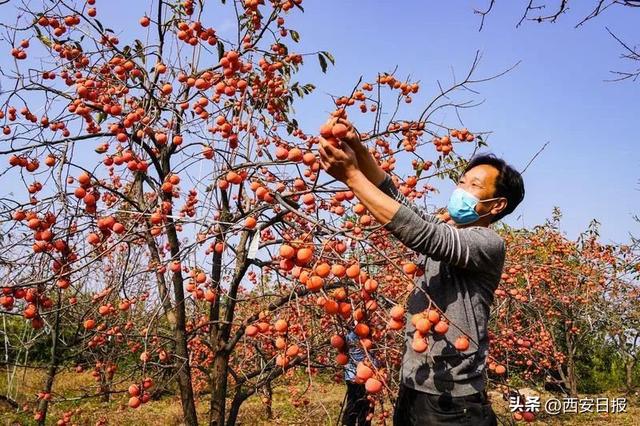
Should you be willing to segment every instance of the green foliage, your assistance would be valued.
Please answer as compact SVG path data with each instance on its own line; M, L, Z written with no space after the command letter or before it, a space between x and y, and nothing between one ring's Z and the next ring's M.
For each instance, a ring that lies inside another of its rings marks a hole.
M576 356L576 370L578 381L578 392L591 394L596 393L602 393L606 391L624 389L626 382L626 376L625 361L617 349L613 344L609 343L602 344L602 340L593 338L581 347ZM634 370L635 384L640 376L640 366L636 365Z

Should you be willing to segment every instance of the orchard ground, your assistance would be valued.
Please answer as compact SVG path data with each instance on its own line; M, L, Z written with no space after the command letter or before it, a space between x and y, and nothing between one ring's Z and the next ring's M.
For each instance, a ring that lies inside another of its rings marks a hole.
M307 376L299 375L280 386L274 387L272 407L273 418L268 420L266 406L259 395L251 397L242 407L238 424L267 425L336 425L346 389L344 384L338 384L325 375L318 375L310 385ZM94 381L90 373L63 372L59 375L55 384L60 393L66 395L71 401L52 405L52 418L57 418L65 411L79 409L79 413L73 417L79 425L92 425L101 420L106 420L108 424L121 426L154 424L171 425L182 425L182 412L178 394L173 392L175 396L167 396L151 401L133 413L127 406L128 395L113 394L110 402L101 402L99 395L89 398L73 400L79 389L92 386ZM585 414L553 416L540 414L532 425L578 425L585 426L606 424L613 425L636 425L640 412L640 397L638 393L627 395L622 391L603 394L579 394L577 398L588 397L592 398L605 397L610 398L627 397L627 408L624 413L610 414ZM22 384L21 391L16 397L17 402L27 402L32 397L28 392L36 393L44 376L43 372L33 369L16 370L16 377ZM0 415L3 425L29 425L35 423L30 413L20 413L5 402L0 400ZM499 393L490 391L493 407L502 421L510 418L508 402L502 399ZM301 399L308 398L308 405L296 407L291 399L291 388L296 389ZM204 417L208 404L208 394L196 399L199 413ZM3 374L0 378L0 392L6 395L7 377ZM542 402L554 395L548 393L541 393ZM386 401L385 405L391 410L392 401Z

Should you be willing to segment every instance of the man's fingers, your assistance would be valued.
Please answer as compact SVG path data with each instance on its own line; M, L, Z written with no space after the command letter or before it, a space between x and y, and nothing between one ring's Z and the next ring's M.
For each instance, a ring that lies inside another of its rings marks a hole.
M321 147L325 151L326 155L333 156L335 155L337 148L336 148L330 143L325 139L322 137L320 137L320 149Z
M355 155L354 151L348 143L344 143L343 145L342 143L342 148L341 148L344 152L348 154L352 154Z
M344 125L350 129L354 128L353 127L353 125L346 119L341 117L337 119L337 122Z
M327 167L323 161L322 158L319 158L319 162L322 168L322 169L326 171L327 169Z
M320 147L318 150L320 157L320 159L321 163L325 163L326 164L329 162L328 159L326 152L323 147Z
M328 161L327 158L321 155L321 156L319 159L320 164L323 170L325 170L327 173L329 170L330 166Z

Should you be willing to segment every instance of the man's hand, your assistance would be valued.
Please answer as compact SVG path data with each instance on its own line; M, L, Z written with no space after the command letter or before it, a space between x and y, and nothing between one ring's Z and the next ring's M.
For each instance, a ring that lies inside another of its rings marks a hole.
M334 127L332 126L338 123L342 124L347 127L348 130L346 136L342 137L341 140L347 143L354 152L359 155L362 150L367 148L361 142L359 134L351 122L344 118L331 116L324 126Z
M436 216L446 223L450 225L456 225L456 222L451 219L450 215L446 209L443 209L442 211L436 214Z
M319 149L320 159L320 163L323 169L334 178L344 183L352 176L359 171L357 158L355 153L348 143L341 144L341 148L335 147L324 138L320 136L320 144Z
M386 173L379 165L373 155L362 141L360 135L353 125L344 117L338 118L333 116L321 127L325 128L325 135L328 129L333 130L334 124L340 124L347 128L346 134L340 138L340 144L342 147L346 146L354 152L357 162L358 168L364 175L367 179L377 186L384 180Z

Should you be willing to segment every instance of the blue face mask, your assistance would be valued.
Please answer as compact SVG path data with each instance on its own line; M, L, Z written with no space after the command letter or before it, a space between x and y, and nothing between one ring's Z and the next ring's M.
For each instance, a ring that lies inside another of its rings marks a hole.
M468 224L475 222L481 218L490 214L490 212L483 215L480 215L476 212L475 207L478 202L491 201L502 197L497 197L483 200L479 200L478 198L461 188L456 188L450 198L447 209L452 220L461 225Z

